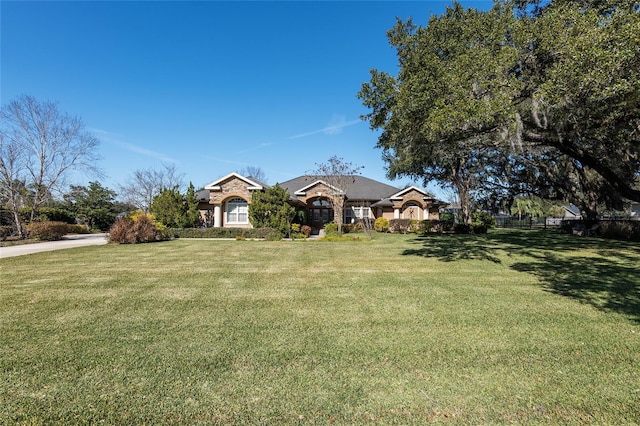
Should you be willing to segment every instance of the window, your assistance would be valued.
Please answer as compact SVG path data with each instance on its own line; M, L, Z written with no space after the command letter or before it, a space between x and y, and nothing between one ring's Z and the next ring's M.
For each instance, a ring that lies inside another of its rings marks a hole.
M227 202L226 206L227 206L226 210L227 218L226 223L231 224L248 224L248 203L244 199L238 198L233 198Z
M353 223L357 219L370 219L370 207L354 206L351 207L347 207L345 210L346 223Z
M311 204L315 207L329 207L330 205L330 204L329 200L323 199L317 199L319 200L316 200Z
M355 216L354 211L352 207L346 207L345 210L345 223L352 223L354 222L354 218Z

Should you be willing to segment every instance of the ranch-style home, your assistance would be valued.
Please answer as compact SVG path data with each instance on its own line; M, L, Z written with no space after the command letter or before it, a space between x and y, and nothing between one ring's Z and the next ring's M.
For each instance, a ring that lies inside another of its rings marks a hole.
M439 208L445 204L424 190L413 186L401 189L366 177L354 175L344 194L345 199L343 217L343 223L353 223L362 219L375 219L381 217L389 219L402 219L435 220L439 219ZM234 172L210 183L197 193L201 215L206 226L219 227L251 227L249 220L248 209L254 192L264 190L270 186L251 177L246 177ZM278 184L288 190L291 198L289 202L296 208L305 212L308 224L316 232L324 227L325 223L333 221L334 213L329 193L336 190L321 179L316 179L305 175Z

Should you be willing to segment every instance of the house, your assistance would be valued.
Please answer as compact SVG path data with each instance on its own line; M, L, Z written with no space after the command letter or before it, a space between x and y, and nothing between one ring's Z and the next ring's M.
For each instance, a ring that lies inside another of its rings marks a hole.
M413 186L401 189L366 177L355 175L344 193L343 223L353 223L365 219L374 220L379 217L390 219L398 219L435 220L439 219L439 209L444 203L420 188ZM251 177L246 177L236 173L231 173L210 183L197 193L201 215L206 226L221 227L252 227L249 221L248 208L254 191L264 191L269 186ZM329 194L336 191L342 192L322 180L305 176L301 176L278 184L288 190L291 197L289 202L299 210L304 211L307 222L315 231L323 228L325 223L333 221L334 211Z
M565 212L564 215L563 219L568 220L578 220L582 219L581 213L579 208L576 206L572 204L568 205L562 206Z

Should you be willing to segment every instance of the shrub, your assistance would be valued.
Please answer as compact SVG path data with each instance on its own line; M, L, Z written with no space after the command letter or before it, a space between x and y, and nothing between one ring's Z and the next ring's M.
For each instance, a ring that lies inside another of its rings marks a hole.
M492 228L496 226L496 222L495 218L491 215L484 212L481 211L472 213L472 217L474 228L474 233L476 227L483 232L475 232L478 233L486 233L488 229Z
M326 236L336 236L340 235L338 231L338 225L334 223L327 223L324 228Z
M384 217L380 217L376 219L374 223L374 227L375 231L380 232L385 232L385 233L389 231L389 220Z
M600 234L603 238L632 241L640 241L640 221L622 220L624 221L603 221L599 222L599 230Z
M13 229L15 229L11 226L0 226L0 241L3 241L13 234Z
M453 213L449 212L441 212L440 211L439 216L440 221L447 222L451 222L455 220L455 217Z
M62 222L72 224L76 222L75 217L69 211L59 208L42 206L37 209L34 221L41 222ZM21 207L18 211L21 222L27 223L31 222L32 207Z
M66 233L83 234L87 234L89 233L89 229L86 225L78 224L75 224L71 225L67 225L68 232Z
M472 230L472 229L471 225L464 223L459 223L455 224L453 229L454 233L459 234L470 234Z
M411 221L410 219L393 219L389 221L389 228L391 232L396 233L401 233L405 234L410 231Z
M312 229L311 227L307 225L303 225L301 228L301 232L308 238L311 234L312 233Z
M64 235L68 233L68 224L61 222L33 222L27 226L27 230L31 238L44 241L50 241L61 240Z
M414 233L424 233L425 228L425 224L424 221L422 221L415 219L410 219L409 226L409 232Z
M291 226L291 232L296 234L301 232L301 224L296 223L292 223Z
M484 234L488 232L488 229L486 225L480 224L475 224L475 223L471 225L472 232L475 234Z
M454 221L432 220L424 221L424 233L438 233L449 232L453 231L454 225Z
M135 243L135 236L132 231L134 222L134 220L128 217L123 217L115 222L112 226L109 231L109 242L115 242L121 244L131 244Z
M163 235L159 233L151 215L141 214L136 214L134 219L127 217L118 220L111 228L109 232L109 241L121 244L125 244L146 243L163 239Z

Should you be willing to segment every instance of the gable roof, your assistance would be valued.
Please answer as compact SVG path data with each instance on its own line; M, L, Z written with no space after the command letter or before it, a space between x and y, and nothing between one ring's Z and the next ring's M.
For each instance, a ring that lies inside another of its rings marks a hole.
M351 200L381 200L390 196L398 192L399 188L365 177L357 175L352 175L353 181L346 187L346 197ZM326 184L323 180L308 176L299 176L299 177L280 183L280 186L287 189L291 195L302 192L320 181Z
M248 185L247 189L252 190L262 190L264 187L264 185L255 180L243 176L235 172L233 172L208 184L204 188L208 190L221 190L220 184L225 181L233 177L234 177L247 183Z
M312 188L317 185L322 184L334 190L339 193L343 193L344 192L340 189L334 186L329 184L323 180L319 179L321 180L316 180L304 187L299 189L294 192L294 195L305 195L306 191Z
M581 215L580 209L576 206L572 204L568 205L563 206L563 208L573 216L577 216L576 217Z
M424 198L435 198L430 194L423 190L419 188L414 186L410 186L405 188L389 197L391 199L402 199L404 194L408 193L409 192L414 191L418 192L424 196Z

